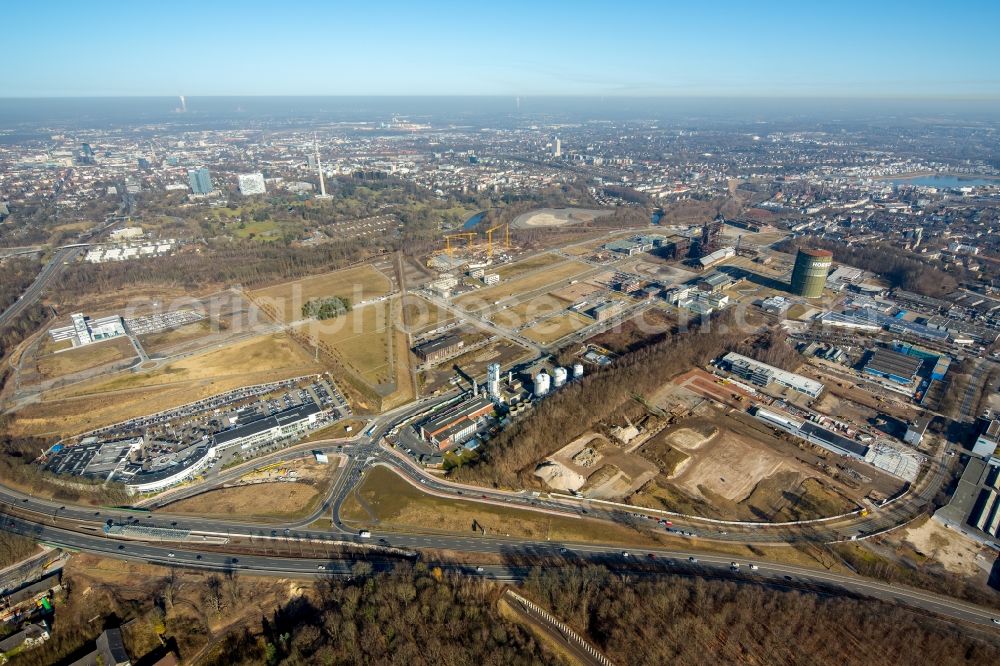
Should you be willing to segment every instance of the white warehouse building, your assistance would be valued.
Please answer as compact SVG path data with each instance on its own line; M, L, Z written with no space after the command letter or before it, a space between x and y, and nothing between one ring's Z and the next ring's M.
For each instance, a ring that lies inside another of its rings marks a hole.
M814 398L818 397L826 386L820 382L765 364L734 352L730 352L723 356L721 366L738 376L762 387L773 382Z

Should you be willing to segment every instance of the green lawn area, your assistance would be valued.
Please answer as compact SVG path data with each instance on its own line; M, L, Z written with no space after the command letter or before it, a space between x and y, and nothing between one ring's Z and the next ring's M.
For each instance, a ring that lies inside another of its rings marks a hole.
M233 234L240 238L254 238L260 240L275 240L281 237L283 233L282 223L273 220L243 222L229 227Z
M471 450L461 449L454 452L449 452L444 455L444 469L449 470L472 461L479 457L477 452Z

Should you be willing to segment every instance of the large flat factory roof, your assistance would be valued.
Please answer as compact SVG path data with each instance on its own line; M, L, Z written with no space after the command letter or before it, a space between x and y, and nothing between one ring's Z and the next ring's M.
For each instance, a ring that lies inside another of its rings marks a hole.
M809 422L804 422L800 428L801 431L807 435L807 439L813 440L817 440L827 447L842 450L846 453L862 458L868 453L869 447L865 445Z
M920 369L923 364L923 359L882 348L878 348L873 351L872 356L866 364L865 369L879 374L907 379L912 379Z
M222 445L228 442L244 438L282 426L303 420L314 414L320 413L323 409L311 401L282 411L269 416L265 416L227 430L214 434L215 445Z
M448 408L442 412L435 414L421 424L422 430L433 433L437 432L468 416L476 413L492 405L492 401L488 396L480 395Z
M457 345L463 341L458 335L449 334L427 342L422 343L416 346L414 350L421 354L427 355L439 350L448 348Z

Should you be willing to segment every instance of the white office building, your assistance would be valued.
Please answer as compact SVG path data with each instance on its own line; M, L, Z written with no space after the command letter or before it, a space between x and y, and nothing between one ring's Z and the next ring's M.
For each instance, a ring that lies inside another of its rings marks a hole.
M114 315L95 319L91 319L81 313L73 313L71 317L71 325L49 329L50 335L54 342L68 340L72 342L73 348L125 335L125 331L122 319L119 315Z
M263 174L259 173L253 173L249 174L240 174L238 177L238 184L240 193L245 196L266 194L266 188Z

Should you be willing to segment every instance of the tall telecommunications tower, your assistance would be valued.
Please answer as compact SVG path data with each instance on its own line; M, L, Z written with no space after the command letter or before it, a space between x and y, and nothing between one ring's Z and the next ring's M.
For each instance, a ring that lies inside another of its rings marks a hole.
M321 162L318 147L318 142L314 139L315 159L320 183L321 193L315 198L322 199L330 199L332 195L328 195L325 188L325 180Z

